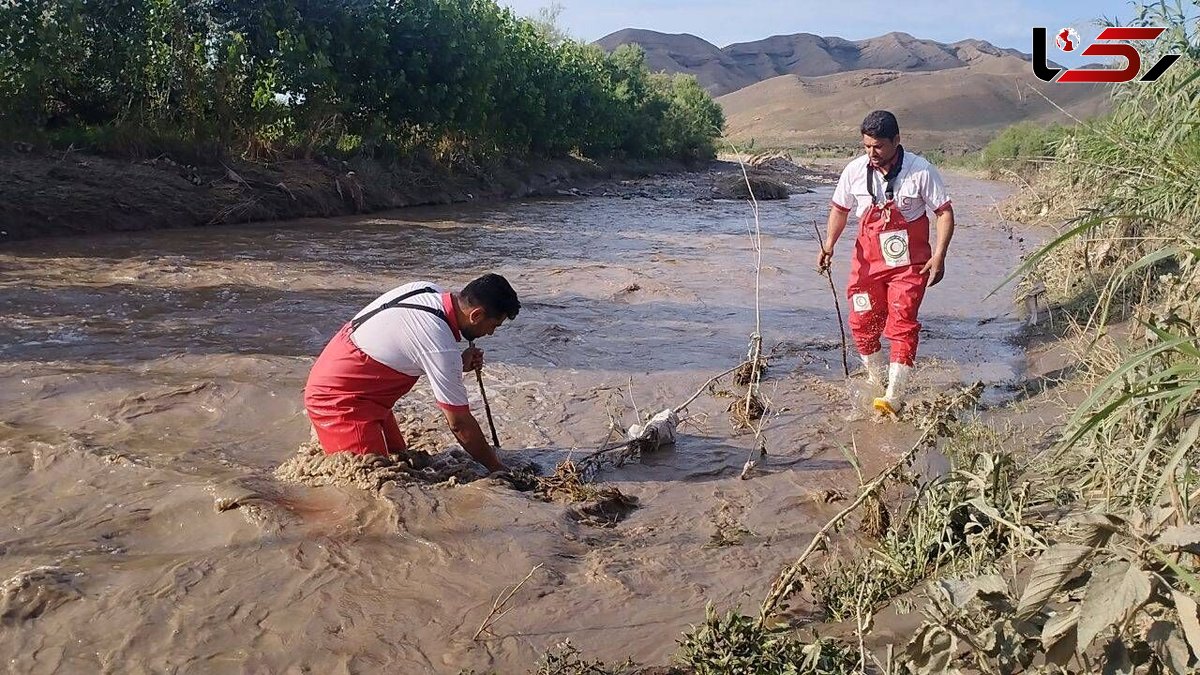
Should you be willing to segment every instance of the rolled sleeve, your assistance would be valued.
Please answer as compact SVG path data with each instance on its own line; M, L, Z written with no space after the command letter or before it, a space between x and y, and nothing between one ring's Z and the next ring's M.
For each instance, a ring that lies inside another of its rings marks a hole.
M461 354L456 351L433 351L420 354L421 366L428 378L436 400L439 407L446 410L457 411L469 410L469 399L463 379L463 366Z
M847 213L851 212L856 205L856 199L852 191L850 182L850 168L848 165L842 172L840 176L831 199L831 207L840 211Z
M937 169L930 165L924 174L920 183L921 197L927 206L939 215L951 207L951 201L943 180Z

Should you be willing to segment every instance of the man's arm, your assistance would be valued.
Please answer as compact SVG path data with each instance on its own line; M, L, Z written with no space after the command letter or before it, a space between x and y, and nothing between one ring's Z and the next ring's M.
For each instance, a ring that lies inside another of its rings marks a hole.
M842 171L831 199L825 239L822 243L822 250L818 256L818 270L823 273L827 270L832 263L834 248L838 240L845 229L850 212L856 204L856 198L852 192L850 173L854 162L850 162Z
M460 354L455 347L441 350L422 352L419 357L423 369L428 378L439 407L447 419L448 425L455 437L467 452L490 471L502 471L506 468L487 441L478 423L470 412L467 393L463 380L463 371L465 367L474 365L475 358L482 359L482 351L470 348Z
M456 438L469 455L492 472L504 471L508 468L500 461L491 445L487 441L477 421L469 410L463 410L442 408L450 429Z
M937 215L936 225L937 233L937 242L931 258L921 269L922 274L929 273L929 279L927 286L932 287L941 281L944 275L944 269L945 259L955 228L953 208L948 205Z
M932 287L941 281L944 275L945 258L954 232L954 215L950 199L939 171L930 164L927 169L921 173L920 182L921 196L928 208L933 209L936 217L937 241L931 258L921 269L922 274L929 273L927 286Z
M818 269L822 272L832 264L834 247L847 225L849 212L841 209L836 206L831 206L827 224L826 235L822 250L818 258Z

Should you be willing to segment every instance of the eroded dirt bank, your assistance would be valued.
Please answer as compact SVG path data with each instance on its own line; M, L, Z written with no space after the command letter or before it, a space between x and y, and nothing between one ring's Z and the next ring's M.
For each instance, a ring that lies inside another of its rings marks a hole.
M19 240L111 232L199 227L369 213L414 206L462 203L482 203L526 197L595 194L650 195L643 188L621 190L623 180L698 171L709 174L705 189L696 193L710 198L739 184L730 180L737 166L720 162L683 162L671 160L497 159L485 165L471 164L448 167L428 159L415 158L386 162L365 159L348 162L331 158L291 159L256 163L228 160L190 163L164 155L139 162L69 151L51 154L15 151L0 146L0 246ZM792 179L809 174L792 169L784 173ZM791 180L797 189L805 181Z

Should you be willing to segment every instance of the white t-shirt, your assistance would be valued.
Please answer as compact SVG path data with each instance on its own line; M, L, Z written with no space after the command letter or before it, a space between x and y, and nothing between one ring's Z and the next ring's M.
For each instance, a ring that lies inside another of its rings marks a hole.
M379 312L359 326L351 335L352 342L369 357L401 373L415 377L427 375L439 407L454 410L469 409L469 400L463 380L463 363L455 329L439 317L425 311L397 306ZM430 307L446 312L450 322L456 323L449 297L442 288L429 282L419 281L400 286L383 294L357 314L356 318L401 295L422 288L433 288L437 293L424 293L408 297L403 303Z
M941 176L935 167L921 156L905 151L902 165L895 183L895 203L907 221L915 220L930 210L940 214L951 203ZM872 201L867 185L867 179L874 180L875 193L881 203L885 198L886 188L882 173L874 169L868 171L869 157L865 154L849 162L842 172L831 200L832 206L846 212L854 211L856 216L861 218L871 205Z

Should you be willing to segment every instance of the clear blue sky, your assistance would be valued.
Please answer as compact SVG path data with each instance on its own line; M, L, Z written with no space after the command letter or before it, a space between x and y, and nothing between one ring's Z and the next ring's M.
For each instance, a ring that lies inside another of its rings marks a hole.
M1131 4L1124 0L1068 0L1055 2L1032 0L894 0L889 2L870 0L785 1L781 0L559 0L563 8L559 23L576 39L592 41L625 27L643 28L668 33L692 33L720 47L733 43L753 41L774 35L804 32L856 40L898 31L947 43L967 38L981 38L996 45L1031 52L1031 27L1044 25L1051 34L1067 26L1076 27L1085 46L1099 33L1092 20L1102 16L1128 22L1134 14ZM550 4L553 0L497 0L525 17ZM1069 66L1097 59L1064 54L1050 45L1049 58Z

